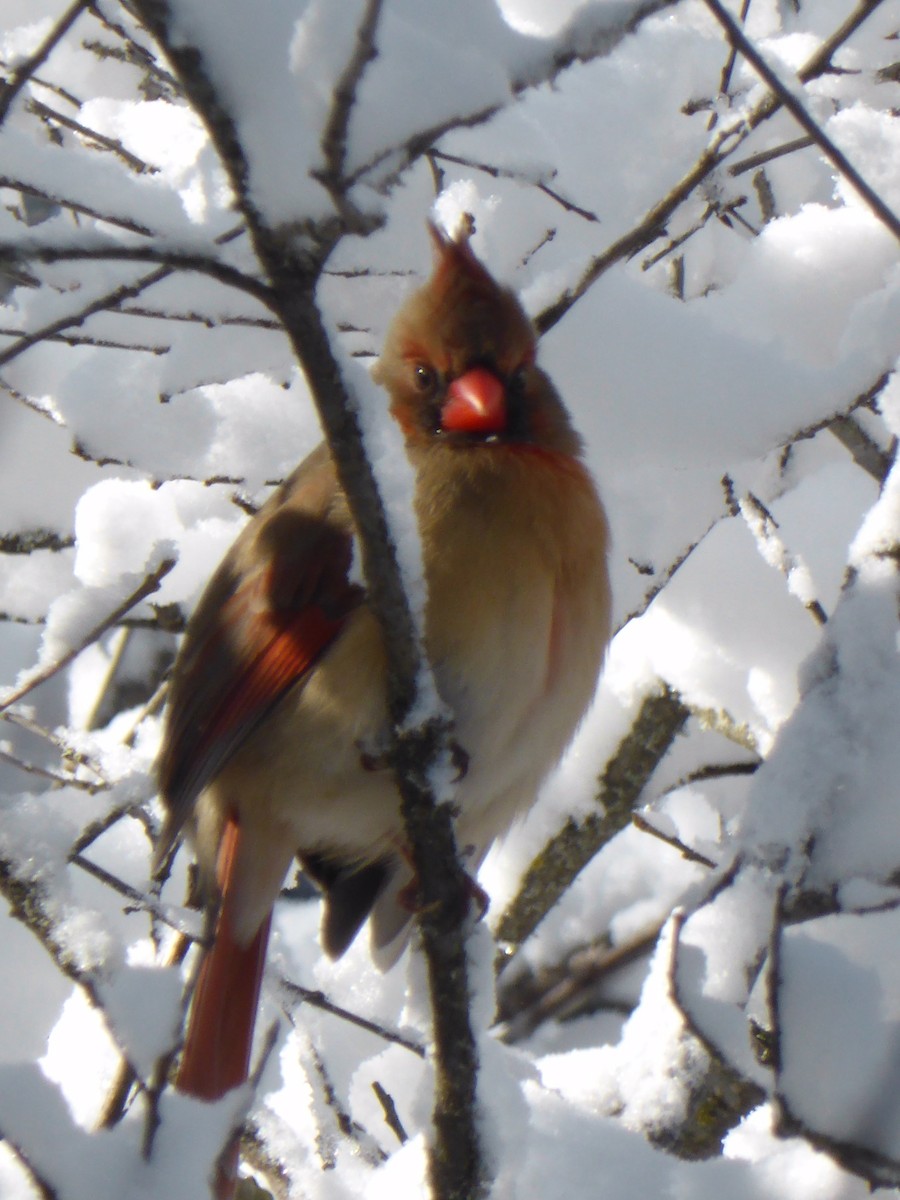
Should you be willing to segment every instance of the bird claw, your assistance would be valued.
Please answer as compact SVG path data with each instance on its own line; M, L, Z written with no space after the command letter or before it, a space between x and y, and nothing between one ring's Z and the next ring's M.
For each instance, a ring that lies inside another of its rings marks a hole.
M421 889L418 876L414 876L397 894L397 904L411 914L416 915L436 907L440 901L426 907L422 902ZM465 886L464 902L467 915L473 903L477 906L477 920L481 920L486 916L490 903L489 895L478 883L476 879L464 872Z

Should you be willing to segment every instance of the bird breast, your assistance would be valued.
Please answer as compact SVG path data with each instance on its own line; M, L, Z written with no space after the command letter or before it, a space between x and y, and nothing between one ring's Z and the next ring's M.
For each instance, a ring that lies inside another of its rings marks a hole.
M427 643L440 691L455 715L457 738L469 757L469 770L459 787L460 839L482 844L503 831L519 813L527 810L542 779L559 759L592 698L609 634L610 602L606 565L607 529L603 510L590 477L577 460L537 449L497 445L467 452L468 472L461 474L456 463L439 461L422 473L420 516L428 590Z
M417 503L427 584L426 641L441 695L455 714L455 738L467 756L468 768L458 790L460 840L480 852L532 803L538 784L559 759L593 695L609 631L609 597L605 563L607 531L603 511L589 476L575 460L537 451L487 446L464 453L443 448L418 465ZM372 613L362 605L301 686L286 695L266 721L265 738L251 734L199 805L201 827L207 814L209 835L199 839L213 845L223 811L235 808L243 824L291 854L294 850L333 852L362 862L394 849L404 839L396 789L391 770L370 768L386 741L386 667L381 637Z

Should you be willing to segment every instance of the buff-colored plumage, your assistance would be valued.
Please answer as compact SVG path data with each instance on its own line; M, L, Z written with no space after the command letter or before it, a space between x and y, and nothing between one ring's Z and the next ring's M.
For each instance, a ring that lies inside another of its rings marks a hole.
M369 913L375 955L388 962L401 950L407 934L411 875L393 777L372 758L386 735L385 663L380 633L360 588L348 580L352 526L326 449L308 458L243 532L216 574L190 626L175 674L160 771L168 811L167 842L187 823L209 888L225 891L224 916L195 1008L180 1085L196 1095L216 1096L239 1080L245 1069L253 1016L239 1052L221 1050L229 1018L214 1015L228 1005L229 975L261 970L268 915L295 855L325 890L324 945L331 954L341 954ZM474 872L492 841L532 804L541 781L558 761L592 697L609 633L606 519L563 405L535 360L534 334L516 299L492 280L467 245L435 234L437 261L432 279L397 313L375 373L406 436L417 479L415 503L421 531L427 588L426 641L441 694L456 714L456 738L469 758L458 792L458 839ZM205 1063L220 1052L230 1059L224 1067ZM243 1007L255 1008L255 990Z

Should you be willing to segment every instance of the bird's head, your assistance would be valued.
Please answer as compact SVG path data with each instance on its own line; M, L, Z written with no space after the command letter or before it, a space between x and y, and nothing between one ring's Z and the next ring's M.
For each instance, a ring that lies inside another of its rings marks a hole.
M436 260L430 279L406 301L393 320L373 377L389 391L392 412L412 444L438 440L454 445L534 443L569 452L577 451L577 439L570 429L565 411L545 374L535 365L536 341L533 327L512 291L499 285L475 256L465 231L453 239L429 224Z

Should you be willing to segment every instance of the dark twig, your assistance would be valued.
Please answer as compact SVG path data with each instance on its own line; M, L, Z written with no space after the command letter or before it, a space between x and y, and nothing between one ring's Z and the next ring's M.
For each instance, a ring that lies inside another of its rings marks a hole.
M402 1146L408 1141L408 1136L399 1117L393 1097L389 1094L379 1081L375 1080L372 1084L372 1088L383 1110L386 1123Z
M850 183L875 215L899 241L900 239L900 219L860 174L841 151L810 116L803 105L772 69L748 39L732 16L718 0L704 0L707 6L722 26L733 46L740 51L782 104L818 146L840 174Z
M28 102L28 109L42 120L63 126L104 150L110 151L127 166L138 174L158 173L158 168L146 162L130 152L116 139L111 138L92 129L39 101L33 99Z
M665 684L645 698L631 728L607 764L601 777L597 800L603 812L590 814L580 822L572 818L551 838L526 871L518 892L498 921L496 935L504 949L500 964L505 964L567 890L579 873L614 836L628 825L645 785L688 719L689 710L677 694Z
M635 32L647 18L673 5L678 0L639 0L615 26L600 5L562 30L555 39L548 39L543 59L539 62L531 60L522 75L511 79L511 91L517 96L553 81L563 72L576 63L587 63L611 54L626 36ZM489 104L480 109L456 115L419 130L404 142L380 148L372 158L355 169L345 182L349 187L366 178L384 188L394 181L417 159L429 153L440 138L453 130L476 127L490 121L505 104ZM383 177L378 174L380 167L386 168Z
M703 866L709 869L715 869L718 864L706 856L696 851L690 847L679 838L660 829L639 813L633 813L631 819L633 824L638 830L656 838L676 850L686 860Z
M280 989L295 1002L308 1004L348 1022L388 1042L401 1046L423 1059L426 1055L425 1047L418 1042L406 1036L352 1012L331 1001L322 991L308 989L282 977L279 982Z
M348 201L345 177L347 146L350 122L355 107L358 90L368 66L377 56L375 39L382 12L384 0L367 0L363 14L357 28L355 47L334 87L330 113L322 134L321 144L326 166L317 176L327 188L343 216L355 225L359 218Z
M0 354L0 366L10 362L32 347L59 336L67 329L81 326L90 316L114 307L122 301L135 297L147 288L171 275L170 268L160 268L128 284L124 284L90 302L74 312L63 316L20 338ZM26 397L19 397L28 403Z
M719 91L719 96L725 96L729 94L732 76L737 59L737 51L731 46L720 78ZM742 4L739 19L742 26L746 21L751 0L742 0ZM712 130L717 122L718 114L713 110L707 128Z
M97 777L98 782L103 789L111 786L101 769L85 754L74 749L65 738L58 733L48 729L24 713L10 708L0 709L0 719L9 723L47 741L56 748L64 759L76 766L88 769Z
M811 146L815 143L810 136L804 136L778 146L753 154L730 166L727 172L733 177L754 169L778 158Z
M124 615L158 589L162 580L176 564L173 559L165 559L154 571L150 572L135 590L119 605L100 622L75 646L71 648L59 659L27 677L26 681L13 690L0 700L0 713L29 694L33 689L47 681L64 669L88 647L96 642L106 631L119 622Z
M620 261L633 257L664 233L666 223L683 202L746 140L755 129L781 109L781 100L775 92L769 91L755 107L718 130L693 165L665 196L655 204L633 228L610 245L590 262L578 281L536 317L535 324L540 334L546 333L582 298L605 272ZM857 10L811 57L798 73L800 81L805 83L826 71L834 53L877 6L881 0L862 0Z
M830 68L834 54L881 4L884 0L861 0L856 8L821 45L817 51L798 73L798 77L801 83L805 84L827 72Z
M51 782L55 788L70 787L88 792L93 795L103 790L109 786L106 782L93 782L68 775L62 774L45 767L21 759L0 747L0 760L26 773Z
M594 1002L601 987L610 976L644 957L651 951L659 936L661 925L654 926L621 944L611 945L607 935L588 945L583 945L569 951L561 961L519 978L516 974L509 984L501 979L498 997L498 1012L501 1040L509 1044L521 1043L541 1025L552 1019L563 1019L585 1009L589 996Z
M31 56L22 62L0 88L0 125L4 121L14 99L39 67L45 62L55 47L73 25L84 9L86 0L75 0L48 34L44 40Z
M828 427L830 432L836 437L850 454L856 463L882 486L892 466L893 454L884 450L869 436L856 418L851 415L840 415L833 420Z
M544 180L533 180L510 168L504 168L458 156L441 150L435 150L428 155L430 160L447 162L477 170L495 179L504 178L534 186L566 210L575 214L592 223L599 223L599 217L594 213L575 204L550 187Z
M52 194L26 181L6 176L0 176L0 187L9 188L70 210L83 215L143 236L152 236L153 232L150 228L130 218L108 214L81 202L67 199L62 196Z
M818 625L823 627L828 621L827 613L817 598L805 595L803 586L797 584L797 571L803 576L808 576L808 571L802 559L788 550L777 531L779 526L771 512L753 492L747 492L738 503L739 511L753 536L764 560L777 568L788 582L788 589L804 606Z
M70 862L103 884L132 902L134 908L152 914L156 919L169 927L177 933L191 940L198 940L199 936L196 930L186 926L178 911L156 901L150 896L129 884L81 854L69 855Z

